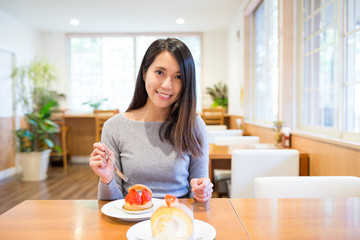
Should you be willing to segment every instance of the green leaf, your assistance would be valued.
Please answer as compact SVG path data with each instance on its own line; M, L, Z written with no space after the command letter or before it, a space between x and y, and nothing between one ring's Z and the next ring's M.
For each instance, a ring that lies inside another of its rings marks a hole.
M44 141L46 145L50 148L53 148L54 147L54 143L51 139L45 138Z
M60 155L62 153L62 149L59 145L55 145L54 148Z

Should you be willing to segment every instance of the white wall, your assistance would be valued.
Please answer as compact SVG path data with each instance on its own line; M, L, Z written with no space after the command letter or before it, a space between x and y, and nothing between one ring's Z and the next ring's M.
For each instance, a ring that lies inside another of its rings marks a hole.
M15 61L20 65L29 63L33 58L37 56L41 57L41 48L40 48L42 40L41 35L39 32L22 22L8 14L0 10L0 47L15 53Z
M202 70L203 70L202 77L202 104L204 108L211 106L213 102L209 95L206 92L206 87L211 87L215 84L221 81L227 84L228 75L227 72L228 59L227 56L228 52L227 43L227 32L204 32L203 35L203 49L202 53L203 57Z
M0 48L12 53L14 57L14 62L18 65L28 64L32 60L37 56L40 57L41 55L41 48L40 48L42 40L39 32L13 17L4 12L0 9ZM15 174L20 169L16 170L18 167L18 159L0 159L0 161L4 162L10 162L10 166L14 166L1 171L0 172L0 181ZM18 128L20 126L19 119L20 118L16 118L15 128ZM9 164L6 163L2 166L6 166ZM15 166L12 165L15 160Z
M67 65L66 53L67 49L66 48L66 36L65 32L55 32L50 31L42 33L43 39L43 45L42 47L44 58L52 64L56 65L57 73L57 77L58 81L52 84L51 88L59 93L64 93L62 94L68 95L69 86L68 81L66 63ZM63 109L67 108L66 103L60 99L60 108Z
M229 97L229 101L228 112L231 114L244 116L243 105L240 94L242 89L244 85L244 15L243 13L248 1L242 1L242 5L234 16L232 21L228 29L228 75Z
M0 48L4 49L14 54L14 64L17 66L29 64L35 57L41 58L41 52L42 38L40 32L36 30L24 23L1 10L0 11ZM15 118L16 124L16 128L19 127L19 118ZM22 115L20 107L19 109L18 107L16 115Z

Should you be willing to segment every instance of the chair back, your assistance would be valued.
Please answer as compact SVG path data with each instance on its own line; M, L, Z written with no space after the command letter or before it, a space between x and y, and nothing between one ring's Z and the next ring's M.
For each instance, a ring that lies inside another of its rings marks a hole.
M64 115L67 110L66 109L62 110L56 111L52 113L51 120L60 126L58 127L59 133L58 131L57 135L59 142L59 146L60 144L62 152L56 152L54 148L49 156L53 157L57 157L60 156L62 157L64 170L67 171L68 159L69 158L70 160L71 156L71 150L70 145L71 147L70 140L70 129L66 124Z
M113 109L115 110L94 110L95 116L95 120L96 138L96 142L100 142L101 140L101 134L103 126L106 121L107 120L116 114L120 112L119 111L118 109Z
M259 177L276 176L299 176L299 151L292 149L273 149L269 150L259 149L246 149L242 150L237 150L233 151L231 163L231 177L230 198L254 198L254 180Z
M221 137L229 137L242 136L243 132L243 130L237 129L230 129L226 130L211 130L207 131L208 135L208 140L209 144L215 144L215 139Z
M301 176L297 177L261 177L255 179L255 197L258 198L316 198L339 197L360 197L360 178L352 176Z
M260 139L258 136L219 136L215 137L214 141L216 145L250 145L259 143ZM237 130L240 131L242 130Z
M223 108L210 108L208 109L203 109L202 112L202 117L206 125L224 125L224 119L225 109Z

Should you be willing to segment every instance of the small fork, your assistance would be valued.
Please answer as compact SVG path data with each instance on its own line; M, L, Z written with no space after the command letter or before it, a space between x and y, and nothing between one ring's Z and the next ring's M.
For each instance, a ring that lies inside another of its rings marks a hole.
M116 172L118 176L126 182L128 182L128 177L125 176L118 168L115 164L115 163L114 159L110 157L110 155L106 152L108 151L104 150L105 153L112 162L115 168L115 172ZM101 141L100 144L102 144Z

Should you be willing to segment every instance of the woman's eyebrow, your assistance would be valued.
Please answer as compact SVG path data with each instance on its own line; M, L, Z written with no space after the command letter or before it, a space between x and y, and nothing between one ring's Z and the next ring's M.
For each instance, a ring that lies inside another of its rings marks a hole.
M167 69L161 66L155 66L156 69L158 69L162 70L167 71ZM179 71L175 72L177 73L181 73L180 69Z

